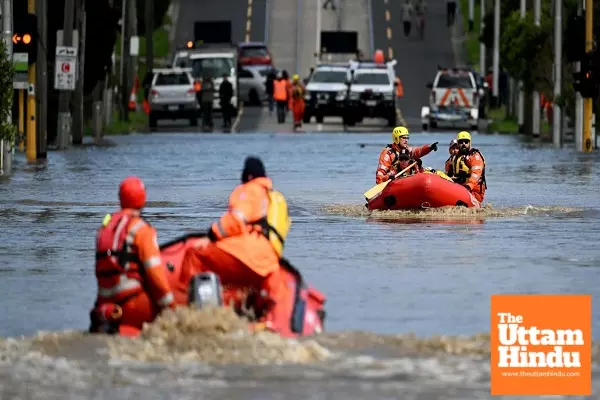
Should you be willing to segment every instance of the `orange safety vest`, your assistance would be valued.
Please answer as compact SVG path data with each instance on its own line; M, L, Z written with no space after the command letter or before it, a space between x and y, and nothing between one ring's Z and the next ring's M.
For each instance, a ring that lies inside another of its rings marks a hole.
M273 97L275 101L286 101L288 97L287 85L286 81L282 79L283 80L277 80L273 81L274 87Z
M134 252L133 244L136 232L147 223L139 217L135 217L124 210L111 215L111 219L106 226L102 226L98 231L96 243L96 266L95 271L98 284L98 304L109 302L118 304L123 303L135 295L144 291L140 271L140 261L138 255ZM130 229L126 229L134 218L138 219Z
M399 97L403 97L403 86L401 80L398 78L396 78L395 81L397 82L396 91L396 96Z

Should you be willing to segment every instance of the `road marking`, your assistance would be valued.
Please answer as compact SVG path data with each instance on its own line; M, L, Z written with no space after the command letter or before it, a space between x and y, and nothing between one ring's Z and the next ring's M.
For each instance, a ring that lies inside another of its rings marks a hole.
M403 116L399 107L396 107L396 114L398 122L400 122L401 125L405 126L407 125L405 120L404 120Z
M391 19L391 15L388 9L387 11L386 9L385 13L385 17L386 21L390 21Z
M392 46L388 47L388 57L389 59L393 59L394 55L394 53L392 47L390 47Z
M386 30L387 32L387 36L388 40L391 40L392 38L392 31L390 27L389 26Z
M247 15L246 21L245 42L250 42L251 32L251 26L252 12L253 0L248 0Z
M242 116L244 112L244 102L240 100L240 104L237 116L232 125L231 130L232 133L237 132L237 128L240 122Z

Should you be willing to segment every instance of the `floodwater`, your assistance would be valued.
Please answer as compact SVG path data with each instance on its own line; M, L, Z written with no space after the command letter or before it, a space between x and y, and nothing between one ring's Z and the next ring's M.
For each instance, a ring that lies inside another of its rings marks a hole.
M129 398L262 399L407 399L428 398L480 399L489 397L489 295L496 293L597 293L600 281L600 237L599 154L580 154L570 149L557 150L509 136L474 134L474 144L486 155L488 187L485 210L437 210L422 212L366 212L362 193L373 186L378 153L387 142L390 134L300 134L162 134L110 137L116 146L78 148L61 153L50 153L48 165L28 167L19 153L13 177L0 183L0 289L3 301L0 336L16 338L0 340L0 398L42 399ZM289 201L293 223L285 254L327 298L327 334L295 343L264 333L246 334L236 318L218 310L182 311L150 326L142 340L109 339L64 332L21 338L45 331L86 330L95 292L93 247L95 232L106 212L115 210L118 182L130 173L142 177L148 186L149 200L146 218L157 227L161 243L190 231L206 229L225 210L228 194L239 181L244 156L251 154L263 157L268 173ZM413 134L411 145L440 141L440 150L425 157L423 165L441 169L452 133ZM593 297L593 338L600 339L600 303ZM594 367L594 393L600 392L599 369ZM597 344L593 360L600 361Z

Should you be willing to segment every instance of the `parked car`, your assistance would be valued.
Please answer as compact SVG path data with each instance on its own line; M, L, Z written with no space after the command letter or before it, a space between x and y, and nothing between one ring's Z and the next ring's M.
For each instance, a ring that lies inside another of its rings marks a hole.
M156 127L158 119L189 119L191 126L197 126L197 114L199 107L196 98L196 91L190 69L173 68L171 69L153 69L154 75L150 87L148 100L150 109L149 118L149 126L152 128Z
M240 66L257 65L272 65L272 57L267 47L267 45L261 42L244 42L238 44L238 55Z
M240 84L240 97L245 102L252 105L261 105L267 98L265 82L269 72L273 71L276 75L276 70L268 66L248 66L240 68L238 76Z

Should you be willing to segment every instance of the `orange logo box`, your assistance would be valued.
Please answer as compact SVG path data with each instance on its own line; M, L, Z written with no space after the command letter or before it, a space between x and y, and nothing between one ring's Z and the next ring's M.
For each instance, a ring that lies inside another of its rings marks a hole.
M491 395L592 395L591 374L591 295L491 295Z

